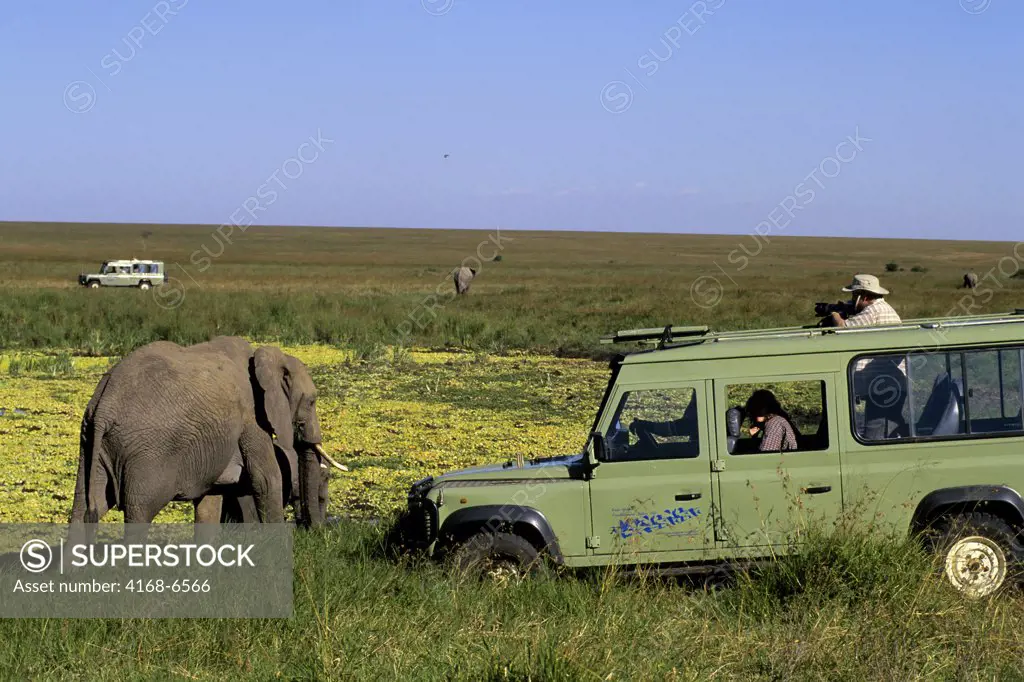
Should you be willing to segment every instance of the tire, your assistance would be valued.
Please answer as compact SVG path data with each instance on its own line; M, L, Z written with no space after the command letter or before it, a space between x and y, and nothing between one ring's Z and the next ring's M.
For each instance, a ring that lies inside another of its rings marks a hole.
M97 281L91 281L88 283L88 287L92 289L96 289L100 288L100 283Z
M1000 517L983 513L969 513L943 519L935 527L936 539L930 544L940 557L942 575L954 588L969 598L976 599L994 594L1017 580L1018 570L1015 554L1018 547L1017 532Z
M518 535L500 532L495 533L480 532L455 548L449 558L451 568L459 574L472 576L498 583L513 583L522 581L525 577L541 577L549 575L546 559L529 541Z
M151 286L149 282L148 281L144 281L139 283L138 288L141 290L147 290L151 288Z

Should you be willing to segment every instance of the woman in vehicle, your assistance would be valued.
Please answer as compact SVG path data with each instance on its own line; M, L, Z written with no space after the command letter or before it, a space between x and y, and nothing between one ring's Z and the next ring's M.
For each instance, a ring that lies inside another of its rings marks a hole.
M796 433L789 417L783 409L774 394L768 389L759 389L753 393L746 403L745 411L751 423L749 433L753 437L760 433L762 438L759 447L760 452L793 451L798 449Z

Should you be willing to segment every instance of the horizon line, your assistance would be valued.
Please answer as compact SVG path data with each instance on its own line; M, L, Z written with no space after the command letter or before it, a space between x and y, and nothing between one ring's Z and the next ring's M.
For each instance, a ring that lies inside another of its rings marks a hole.
M779 239L870 240L972 243L984 243L991 244L1014 243L1014 240L996 239L958 238L949 237L938 239L930 239L922 237L881 236L855 236L836 234L806 235L785 235L777 234L761 235L753 231L731 232L673 231L635 231L588 228L542 228L538 227L520 228L504 228L499 225L488 227L421 227L394 225L273 224L261 225L253 223L245 228L276 229L338 229L349 230L484 231L495 229L516 232L607 234L661 236L746 237ZM70 221L62 220L58 221L5 219L0 221L0 229L10 224L31 225L67 225L128 227L135 226L178 228L217 228L222 223L194 223L131 221L94 221L90 220Z

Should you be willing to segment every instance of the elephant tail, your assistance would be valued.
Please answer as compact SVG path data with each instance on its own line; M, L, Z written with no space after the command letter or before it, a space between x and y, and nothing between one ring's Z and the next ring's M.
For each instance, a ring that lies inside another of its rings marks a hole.
M79 460L70 523L83 523L87 504L86 487L87 454L89 450L87 433L89 428L87 418L83 418L81 428Z
M104 464L104 455L102 448L104 429L95 419L96 408L110 376L106 373L101 380L84 413L81 425L79 463L71 519L71 523L98 523L100 500L107 492L108 473Z
M88 474L85 484L86 503L85 516L85 523L95 524L99 522L101 502L107 495L109 477L104 461L105 457L102 448L104 429L93 421L91 438L89 438L87 455L88 463ZM117 500L108 500L102 505L104 509L117 505Z

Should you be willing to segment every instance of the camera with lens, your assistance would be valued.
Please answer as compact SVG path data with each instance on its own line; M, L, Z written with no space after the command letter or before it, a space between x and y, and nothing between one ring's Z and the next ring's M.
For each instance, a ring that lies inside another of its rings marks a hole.
M835 312L839 313L841 316L845 317L852 313L852 307L850 302L838 302L834 303L818 302L815 305L815 317L821 317L830 316Z
M815 317L822 318L819 322L819 326L830 326L832 323L832 314L837 313L845 319L855 313L854 303L848 301L846 302L840 301L835 303L819 302L815 303Z

